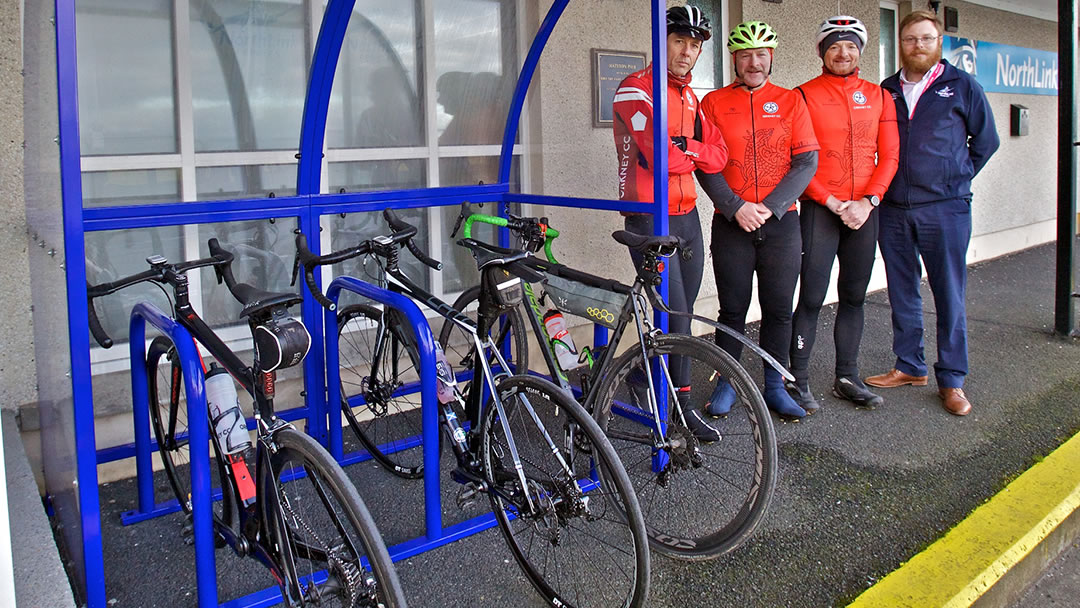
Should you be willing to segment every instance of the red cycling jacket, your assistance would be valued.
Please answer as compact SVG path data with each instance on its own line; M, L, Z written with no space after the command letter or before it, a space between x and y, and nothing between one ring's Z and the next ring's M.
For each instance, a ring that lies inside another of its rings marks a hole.
M698 99L689 85L691 77L679 78L668 72L668 135L687 137L687 147L685 153L668 140L669 150L669 215L685 215L695 207L697 192L692 174L696 168L712 174L721 170L727 162L727 148L718 129L701 116ZM652 64L643 70L630 75L621 82L614 98L614 137L619 163L619 200L653 202L653 173L651 167L653 160L653 127Z
M767 81L760 89L751 92L744 84L736 83L709 93L702 103L702 111L707 119L718 127L726 141L732 142L730 159L722 174L734 193L747 202L762 203L790 170L792 156L820 149L805 104L800 94Z
M878 85L858 78L858 72L848 76L838 76L823 70L823 74L798 87L805 99L821 149L817 171L803 195L824 205L830 194L843 201L856 200L869 195L883 197L898 168L899 138L895 105L891 97Z

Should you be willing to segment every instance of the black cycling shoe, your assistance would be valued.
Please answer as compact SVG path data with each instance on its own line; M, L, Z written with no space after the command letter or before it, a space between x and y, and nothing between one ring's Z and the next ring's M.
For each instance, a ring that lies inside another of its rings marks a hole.
M697 409L684 410L684 414L688 428L697 440L703 443L714 443L720 441L722 436L719 430L705 421L701 411Z
M814 396L807 383L803 388L796 382L785 380L785 388L799 406L805 410L807 415L812 415L822 408L821 404Z
M833 395L838 398L852 402L857 407L872 409L881 405L885 402L882 397L870 391L859 378L843 377L838 377L834 383L833 391Z

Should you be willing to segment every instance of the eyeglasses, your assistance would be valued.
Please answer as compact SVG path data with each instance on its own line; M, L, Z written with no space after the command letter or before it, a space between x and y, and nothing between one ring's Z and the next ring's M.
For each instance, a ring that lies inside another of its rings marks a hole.
M929 46L938 40L939 36L925 36L919 37L909 36L901 39L901 42L906 46L915 46L917 43L921 46Z

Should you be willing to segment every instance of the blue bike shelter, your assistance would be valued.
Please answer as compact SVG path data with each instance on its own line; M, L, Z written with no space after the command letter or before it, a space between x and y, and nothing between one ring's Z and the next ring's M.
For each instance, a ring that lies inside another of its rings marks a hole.
M570 0L555 0L541 23L519 71L502 138L497 184L359 193L319 194L331 89L355 0L328 0L310 66L299 144L296 196L86 208L83 202L79 123L75 0L55 0L55 28L40 36L56 52L54 66L47 61L34 76L54 80L58 105L51 120L58 120L59 146L55 176L61 188L62 224L42 236L42 243L53 242L70 263L59 265L66 293L55 301L66 305L67 323L54 327L60 367L69 357L71 386L57 389L58 397L42 400L42 445L56 453L44 461L47 492L62 531L76 577L90 608L107 608L106 575L103 557L97 464L136 456L140 488L149 487L150 496L141 495L133 519L169 507L154 504L147 456L153 447L145 414L145 380L132 379L137 441L130 445L98 451L96 443L87 313L86 234L98 231L257 220L292 219L315 253L319 253L320 217L334 214L406 208L458 205L463 201L498 203L501 214L514 203L654 213L656 234L668 233L667 179L654 180L653 204L517 193L510 189L512 154L527 93L545 46ZM192 426L191 446L195 532L200 605L217 604L210 522L209 451L203 396L200 366L184 367L194 371L186 377ZM305 422L307 431L341 458L339 401L328 398L328 362L336 375L336 349L329 356L317 345L303 362L305 405L282 416ZM406 311L421 345L425 438L437 433L430 331L417 307L355 279L338 279L330 288L332 298L341 290L353 291ZM442 528L436 465L425 484L427 535L390 549L397 559L442 545L494 524L489 520ZM132 369L139 369L146 322L170 336L183 331L152 306L140 306L131 314ZM335 343L337 330L316 301L305 294L301 314L315 345ZM651 0L652 62L666 66L666 2ZM667 141L667 95L654 95L653 140ZM278 595L275 589L230 602L230 607L271 605ZM28 31L50 18L47 8L27 6ZM653 167L667 167L667 146L654 146ZM32 227L35 215L55 213L56 202L27 210ZM653 71L653 89L666 90L666 70ZM437 461L436 440L425 445L425 457ZM199 356L192 347L181 355L190 361ZM666 330L666 315L658 313L656 323ZM40 378L56 378L54 361L48 373ZM192 343L175 335L178 346ZM597 340L604 340L605 330L597 329ZM666 280L659 290L667 298ZM47 119L51 108L42 108Z

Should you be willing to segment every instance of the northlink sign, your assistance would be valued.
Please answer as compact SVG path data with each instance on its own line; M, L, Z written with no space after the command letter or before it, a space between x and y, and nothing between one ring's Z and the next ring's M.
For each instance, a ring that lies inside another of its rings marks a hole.
M942 54L956 67L973 75L986 92L1058 95L1058 54L1053 52L962 38L945 36Z

